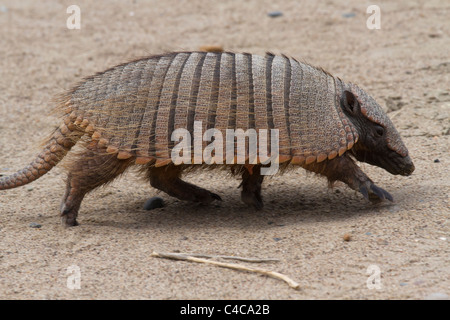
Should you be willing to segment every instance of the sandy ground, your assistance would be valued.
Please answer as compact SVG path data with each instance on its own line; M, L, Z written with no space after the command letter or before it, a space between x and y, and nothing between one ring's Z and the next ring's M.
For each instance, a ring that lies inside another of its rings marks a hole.
M306 173L301 169L265 180L263 191L266 206L262 212L248 211L239 199L239 181L220 172L207 172L187 178L221 195L224 201L207 206L183 203L161 193L167 207L151 211L142 210L143 202L157 194L132 171L113 184L89 195L83 203L79 218L80 227L64 229L58 217L59 202L64 192L64 172L59 166L29 186L0 192L0 299L419 299L450 296L449 160L450 106L450 4L446 1L378 1L381 11L381 30L369 30L366 26L368 1L326 1L219 1L9 1L1 0L0 7L0 172L9 174L27 164L39 150L39 144L59 121L48 112L52 107L52 97L70 87L82 77L139 56L175 50L194 50L203 45L220 45L229 50L262 54L266 51L288 54L322 67L345 80L360 84L386 108L404 139L417 169L411 177L393 176L381 169L362 163L363 170L380 186L391 192L396 202L373 206L343 184L329 190L325 180ZM150 258L152 250L163 252L189 252L280 259L278 263L265 263L257 266L284 273L301 284L301 291L292 290L283 282L259 275L192 263ZM81 30L68 30L66 7L76 3L81 9ZM374 264L380 269L381 289L369 289L367 268ZM72 290L66 285L76 274L67 271L73 265L80 267L81 288ZM284 14L272 19L266 13L277 10ZM344 234L352 236L350 241L343 241ZM33 223L41 224L40 228L29 227Z

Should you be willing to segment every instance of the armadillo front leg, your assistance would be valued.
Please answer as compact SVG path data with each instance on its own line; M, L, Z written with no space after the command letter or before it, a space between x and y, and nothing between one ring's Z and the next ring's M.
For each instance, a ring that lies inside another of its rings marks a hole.
M74 226L78 225L76 220L81 203L84 197L87 193L104 184L111 181L119 175L123 173L130 164L131 160L121 160L117 159L116 155L111 155L107 154L105 149L99 147L91 144L73 161L69 165L69 172L67 182L66 191L61 204L61 214L62 222L67 226Z
M220 196L207 190L186 182L180 179L182 168L179 166L168 165L163 167L150 167L148 175L149 175L151 186L181 200L200 202L206 204L210 203L215 200L221 200Z
M263 180L264 176L260 173L261 167L259 166L249 166L243 169L242 178L243 179L241 184L242 188L241 195L241 200L249 206L259 210L263 209L263 201L261 195L261 187Z
M304 165L304 168L310 171L326 176L331 183L335 181L341 181L345 183L354 190L358 191L367 199L375 203L385 199L393 201L392 197L388 192L374 184L373 182L347 154L345 154L330 160L326 160L320 163L313 163L308 165Z

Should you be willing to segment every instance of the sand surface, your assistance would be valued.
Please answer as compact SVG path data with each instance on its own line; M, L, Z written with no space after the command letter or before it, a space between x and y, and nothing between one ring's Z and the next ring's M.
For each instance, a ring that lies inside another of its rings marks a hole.
M204 45L220 45L229 50L262 54L267 51L287 54L320 66L345 80L357 83L371 93L388 112L408 147L417 170L409 177L394 176L379 168L364 164L360 166L376 183L394 196L396 202L373 205L341 183L329 190L326 180L307 173L300 168L285 175L268 178L263 185L264 211L250 211L240 202L239 181L221 172L208 172L187 176L188 180L221 195L223 202L204 206L179 201L153 189L134 172L130 172L112 184L87 196L80 211L78 228L63 228L58 217L59 202L64 192L64 170L59 166L40 179L24 187L0 192L0 298L6 299L423 299L432 296L448 298L450 294L449 162L450 122L450 6L448 1L378 1L381 11L381 30L369 30L366 26L368 2L362 1L289 1L178 1L4 1L0 1L0 173L11 174L30 162L39 150L39 144L60 121L49 113L53 106L51 98L67 89L83 77L119 63L141 56L175 50L195 50ZM265 263L256 266L283 273L301 284L301 290L293 290L281 281L263 276L199 264L149 257L153 250L163 252L185 252L279 259L279 262ZM68 30L66 8L75 2L81 9L81 30ZM373 264L380 269L381 289L369 289L367 270ZM156 194L166 200L166 207L150 211L142 210L144 202ZM78 266L80 273L80 289L70 289L67 285L76 275L69 266ZM273 19L266 14L272 11L281 11L283 15ZM40 228L29 227L33 223L40 224ZM343 241L346 234L351 236L350 241Z

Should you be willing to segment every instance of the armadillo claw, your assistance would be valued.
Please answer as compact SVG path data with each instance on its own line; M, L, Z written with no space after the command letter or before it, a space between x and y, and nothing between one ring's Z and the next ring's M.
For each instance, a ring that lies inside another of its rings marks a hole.
M374 183L370 182L366 184L363 184L359 189L360 192L365 198L373 203L377 203L382 201L386 199L392 202L393 201L393 197L385 190L377 186Z
M255 191L247 190L243 190L241 193L241 200L251 208L253 208L256 210L262 210L264 206L262 198L260 194L259 190Z
M199 202L203 204L208 204L216 200L218 201L222 201L221 197L218 195L205 189L204 189L197 187L198 188L193 188L193 197L190 201Z
M376 199L377 196L378 198L383 200L386 199L392 202L393 201L393 197L386 191L383 189L379 187L374 184L372 184L371 187L371 189L376 196L376 197L374 197L373 195L369 194L369 199L374 198Z
M214 193L210 192L210 196L214 199L220 201L222 201L222 198L218 195Z
M73 213L72 210L63 208L63 209L60 215L62 224L66 227L77 226L79 225L76 219L76 214Z

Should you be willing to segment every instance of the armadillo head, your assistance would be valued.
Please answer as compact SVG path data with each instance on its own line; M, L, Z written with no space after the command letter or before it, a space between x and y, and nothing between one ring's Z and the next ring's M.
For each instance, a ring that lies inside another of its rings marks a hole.
M357 129L359 136L359 140L354 146L351 151L357 160L381 167L392 174L409 175L414 171L415 167L401 138L391 121L376 101L363 90L353 84L347 84L343 89L341 100L341 106L348 117Z

